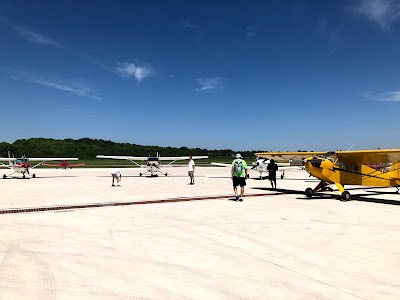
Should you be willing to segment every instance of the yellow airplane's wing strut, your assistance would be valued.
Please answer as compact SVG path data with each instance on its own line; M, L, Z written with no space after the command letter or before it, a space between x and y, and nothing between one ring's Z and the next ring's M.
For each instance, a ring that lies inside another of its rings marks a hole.
M342 184L335 182L335 184L341 193L343 193L345 189L344 188Z

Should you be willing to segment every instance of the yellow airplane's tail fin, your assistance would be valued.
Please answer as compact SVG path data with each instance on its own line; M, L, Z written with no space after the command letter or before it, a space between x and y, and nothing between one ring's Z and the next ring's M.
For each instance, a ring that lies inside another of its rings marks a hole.
M391 167L390 169L391 177L391 178L395 179L400 180L400 162L396 162L398 163L394 163Z

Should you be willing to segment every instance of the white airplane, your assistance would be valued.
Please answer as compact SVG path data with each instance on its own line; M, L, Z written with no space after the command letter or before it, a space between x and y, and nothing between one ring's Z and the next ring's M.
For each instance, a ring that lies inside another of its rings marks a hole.
M267 167L271 160L258 157L257 156L255 162L252 163L252 166L248 166L247 169L248 171L253 170L258 171L260 176L261 181L263 178L264 180L263 173L268 173ZM298 168L294 166L290 166L290 163L276 163L281 171L282 171L281 175L281 179L283 179L285 175L284 171L288 169L293 169ZM211 162L212 165L227 167L231 167L233 165L229 164ZM249 174L248 173L248 178L250 178Z
M160 161L172 161L163 167L165 167L170 165L176 161L181 160L188 160L190 156L174 157L159 157L158 152L156 157L144 157L122 156L113 156L97 155L96 158L117 159L124 160L128 160L135 164L143 169L147 169L147 171L143 173L139 173L140 176L150 173L150 177L155 177L159 175L153 174L158 172L166 176L169 175L161 171L160 166ZM192 156L193 159L204 159L208 158L208 156ZM135 162L135 160L142 161L147 161L146 165L141 165Z
M47 161L55 161L74 160L78 160L78 158L27 158L24 156L20 158L17 159L11 156L9 150L8 154L8 158L1 158L0 156L0 161L8 161L8 164L0 163L0 167L10 168L13 172L7 175L5 174L3 175L3 179L10 178L15 173L21 173L24 179L26 176L26 174L30 175L30 174L29 170L33 169L41 165ZM31 161L40 161L40 162L33 166L28 162ZM32 178L34 178L37 176L34 174L32 174Z

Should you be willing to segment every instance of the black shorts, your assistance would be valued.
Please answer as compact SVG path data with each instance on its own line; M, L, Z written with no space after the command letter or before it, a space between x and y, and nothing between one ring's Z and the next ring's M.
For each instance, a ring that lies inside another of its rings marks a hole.
M244 177L235 177L237 176L233 177L233 186L236 187L239 185L242 187L246 186L246 178Z
M276 172L269 172L269 179L272 180L276 180Z

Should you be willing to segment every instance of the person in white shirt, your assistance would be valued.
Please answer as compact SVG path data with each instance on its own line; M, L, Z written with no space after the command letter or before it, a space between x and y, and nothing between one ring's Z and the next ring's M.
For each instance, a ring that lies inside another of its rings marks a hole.
M115 168L111 170L112 180L112 186L115 186L114 184L114 180L118 181L116 186L119 187L120 187L120 182L122 178L121 170L117 168Z
M190 178L190 185L194 185L195 184L194 180L194 176L195 164L192 158L192 156L189 156L188 170L188 174Z

